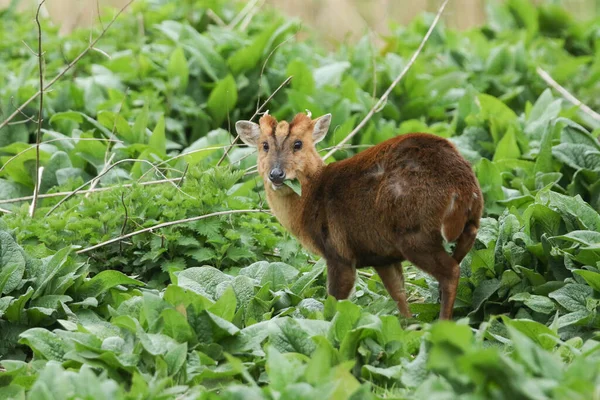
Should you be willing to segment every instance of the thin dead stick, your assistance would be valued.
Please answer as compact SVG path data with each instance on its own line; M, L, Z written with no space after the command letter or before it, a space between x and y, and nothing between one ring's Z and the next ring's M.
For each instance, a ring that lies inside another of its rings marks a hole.
M85 190L80 190L75 194L78 195L90 193L94 193L113 190L119 188L131 187L136 184L121 184L123 185L118 185ZM172 178L168 179L164 179L144 182L136 183L142 186L159 184L170 183L175 183L181 181L182 178ZM72 194L72 192L58 192L56 193L52 193L42 194L38 195L38 199L50 198L67 196ZM33 196L18 197L20 198L6 199L0 200L0 204L8 204L31 200Z
M11 214L13 213L9 210L2 208L0 208L0 212L7 214Z
M107 171L106 170L110 165L114 158L116 154L117 153L112 153L110 157L107 161L105 159L105 163L100 173L100 175L105 175L103 174ZM99 179L95 179L90 185L90 190L93 190L99 182L100 181ZM90 192L85 195L86 198L89 198ZM108 148L107 146L107 150L108 152Z
M58 141L71 141L69 140L77 141L81 140L82 141L105 141L112 142L123 143L123 141L119 140L104 138L76 138L66 137L64 138L60 138L52 139L45 141L39 144L47 144ZM35 143L29 147L21 151L10 158L0 168L0 174L4 170L7 165L28 151L35 150L37 145Z
M259 0L259 3L253 7L250 11L246 16L242 22L239 27L240 30L245 31L254 17L259 11L261 9L265 2L265 0Z
M249 209L247 210L234 210L222 211L194 217L173 221L162 223L126 234L100 243L90 247L77 251L76 254L82 254L96 249L140 234L179 224L197 221L216 216L244 213L264 213L271 214L263 209L253 210Z
M253 0L249 2L248 2L244 8L239 12L229 24L227 27L231 29L233 29L246 15L255 5L260 0Z
M231 145L225 145L223 146L216 146L199 149L190 151L189 152L181 153L166 160L165 160L153 165L157 168L176 159L189 155L206 151L224 149ZM138 181L144 178L151 170L148 170L142 174L138 180Z
M39 187L41 183L41 176L42 170L40 166L40 153L41 133L43 118L44 83L44 60L42 44L42 31L39 16L40 10L46 0L42 0L38 6L35 19L38 29L38 51L37 58L38 56L39 79L39 105L38 120L36 138L36 169L35 184L32 202L30 208L30 217L34 217L35 212L37 205L37 200L39 192Z
M265 101L256 111L250 120L254 119L272 98L291 80L293 76L289 76ZM226 149L223 155L217 163L218 167L226 157L231 149L236 143L239 139L239 135L236 136L230 145Z
M37 200L39 196L39 190L41 185L41 181L43 174L44 167L40 167L36 174L37 181L35 183L34 188L34 192L32 198L32 202L30 205L29 209L29 213L30 217L33 217Z
M76 194L85 187L89 185L93 184L94 181L99 179L103 176L107 174L113 168L123 163L128 162L140 162L149 164L151 167L155 167L152 163L146 160L136 159L123 159L113 164L105 170L89 181L81 185L73 191L68 195L62 199L47 212L45 216L47 217L53 212L61 205L70 198ZM175 188L183 194L195 199L194 197L182 191L176 184L172 183ZM163 176L163 179L168 179L158 169L157 170L158 173Z
M0 130L9 124L11 120L21 113L25 107L26 107L41 94L42 91L46 91L51 87L79 62L78 61L86 55L99 41L106 33L114 23L119 16L125 11L134 0L130 0L123 8L122 7L109 23L102 31L97 38L90 43L76 58L67 65L65 69L56 76L49 82L48 82L44 88L33 95L20 106L5 120L0 125Z
M379 100L371 109L363 119L350 134L349 134L337 145L323 157L323 161L327 159L340 149L340 146L351 140L366 124L375 113L380 110L387 100L388 97L397 84L401 81L408 71L412 66L421 52L437 24L449 0L444 0L437 12L437 13L429 29L423 38L419 46L414 53L407 64L380 98Z
M589 107L578 99L552 78L550 74L540 67L538 66L536 69L537 74L550 86L556 90L564 97L570 102L574 105L578 107L585 113L595 120L600 122L600 114L596 112Z
M226 24L212 9L208 9L206 12L207 16L213 20L217 25L224 27L226 26Z

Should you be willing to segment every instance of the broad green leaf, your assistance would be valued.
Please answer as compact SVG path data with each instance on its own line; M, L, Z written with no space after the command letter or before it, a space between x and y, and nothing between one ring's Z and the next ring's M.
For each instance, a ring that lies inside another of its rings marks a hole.
M96 297L114 287L121 285L125 285L144 286L144 283L138 280L129 277L118 271L108 270L99 273L92 278L81 285L77 291L80 296L85 297Z
M296 59L291 61L287 66L286 74L293 77L291 83L291 87L299 92L304 93L309 95L313 93L315 89L315 82L312 73L310 69L304 61L300 59Z
M64 342L53 333L43 328L32 328L22 333L21 333L19 342L28 346L32 349L35 354L48 360L62 361L64 355L68 349Z
M270 326L269 341L272 346L283 352L295 352L310 356L317 347L310 337L310 336L294 319L286 318L282 323Z
M26 264L23 251L16 243L10 234L4 231L0 231L0 293L6 294L10 293L20 285L25 269Z
M223 292L215 303L215 304L208 308L208 312L209 311L222 318L230 322L232 321L234 316L237 304L236 294L232 286L228 285L226 290Z
M170 78L174 85L180 93L185 92L188 85L189 75L189 70L187 61L183 50L181 47L177 47L171 54L167 68L167 72Z
M574 270L573 273L574 273L584 278L584 279L588 285L596 291L600 291L600 273L594 272L595 271L583 270Z
M147 102L139 112L135 120L132 130L136 143L145 144L146 142L146 131L148 123L149 117L149 107Z
M45 293L45 290L55 276L59 275L67 264L68 257L71 251L71 247L65 247L55 253L53 256L45 258L43 261L42 273L37 277L36 284L36 288L32 298L35 299Z
M159 119L155 128L149 140L149 147L163 157L166 153L166 144L165 125L165 121L164 116L161 115L160 119Z
M521 152L518 145L514 132L514 128L511 126L506 134L499 141L495 151L493 161L503 160L508 159L517 159L521 156Z
M528 307L534 311L539 312L545 314L549 314L555 311L556 309L555 305L552 300L545 296L533 295L524 291L513 296L508 300L513 301L519 301L524 303Z
M270 346L267 352L266 371L269 377L271 387L279 391L284 390L287 385L296 382L301 377L304 372L305 366L297 358L293 357L293 353L283 354L274 346Z
M301 189L302 191L301 186L299 180L295 179L297 180L288 180L284 181L284 184L293 190L298 196L302 196Z
M231 114L233 111L238 99L238 93L235 80L232 75L227 75L225 78L219 81L211 92L207 102L207 108L214 120L216 126L220 126L227 116Z
M592 288L586 285L578 284L568 284L549 294L549 296L568 311L573 312L587 310L587 299L592 296L593 292Z
M556 333L548 327L538 322L530 320L520 319L513 319L503 316L502 318L505 324L515 329L525 335L530 339L546 350L550 350L556 345L556 341L552 339L559 337Z

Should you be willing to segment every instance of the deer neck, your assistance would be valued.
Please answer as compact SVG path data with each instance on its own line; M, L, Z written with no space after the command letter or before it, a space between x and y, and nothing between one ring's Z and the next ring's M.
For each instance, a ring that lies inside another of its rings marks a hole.
M283 227L302 242L309 249L313 247L310 243L305 243L303 231L301 223L302 215L313 190L318 184L320 176L325 166L322 162L319 165L302 174L298 174L298 178L301 186L301 196L295 193L290 187L284 186L275 191L268 180L264 181L267 200L271 210Z

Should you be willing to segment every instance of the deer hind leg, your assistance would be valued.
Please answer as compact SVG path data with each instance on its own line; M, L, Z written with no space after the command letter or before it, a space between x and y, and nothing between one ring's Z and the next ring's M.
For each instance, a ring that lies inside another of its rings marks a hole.
M442 245L441 241L435 245L431 243L427 244L417 240L413 240L411 245L406 245L402 247L402 252L405 258L419 268L433 276L439 283L441 295L441 307L439 319L451 319L457 290L460 273L458 262L452 257L446 253Z
M408 305L404 281L403 269L401 263L397 263L389 266L379 267L374 267L380 277L387 291L396 303L400 314L407 318L412 316Z
M459 264L467 254L473 246L474 242L475 242L478 230L477 226L472 222L468 222L465 226L463 231L460 235L456 242L455 248L452 256Z
M342 263L327 261L327 277L328 293L332 296L339 300L347 299L353 291L356 278L356 269L352 266L346 265Z

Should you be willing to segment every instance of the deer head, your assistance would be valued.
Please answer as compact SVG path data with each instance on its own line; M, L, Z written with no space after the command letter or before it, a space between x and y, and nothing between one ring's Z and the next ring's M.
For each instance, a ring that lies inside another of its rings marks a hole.
M286 179L293 180L298 178L302 185L321 168L324 164L316 150L316 144L324 138L328 130L331 120L331 114L327 114L315 119L311 119L310 114L298 113L290 123L283 121L278 121L266 112L260 119L258 124L250 121L243 120L236 122L236 130L243 142L258 149L258 171L265 184L265 188L270 188L283 194L289 194L290 190L283 184Z

